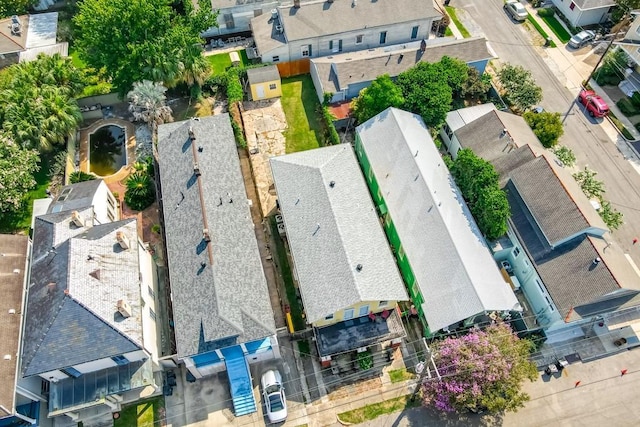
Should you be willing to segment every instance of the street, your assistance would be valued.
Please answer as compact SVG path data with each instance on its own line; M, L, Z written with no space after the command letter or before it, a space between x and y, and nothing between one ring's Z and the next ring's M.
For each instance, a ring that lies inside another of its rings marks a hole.
M454 0L450 6L465 9L472 18L472 22L464 24L473 35L485 35L500 61L520 65L530 70L538 85L543 89L543 100L541 104L547 111L560 112L564 120L565 132L559 143L572 149L577 159L577 167L581 169L587 166L598 173L597 178L604 182L606 191L604 197L611 202L612 206L624 214L624 224L611 234L624 252L629 253L636 264L640 266L640 248L634 248L632 242L635 237L640 236L640 175L620 152L600 124L585 114L574 101L579 88L563 75L577 70L563 69L556 69L550 59L541 57L546 54L544 48L533 45L531 35L523 24L514 23L502 9L503 0L487 0L480 2L469 0ZM552 49L568 49L565 47L559 46ZM588 46L579 53L586 53ZM536 31L529 25L531 31Z

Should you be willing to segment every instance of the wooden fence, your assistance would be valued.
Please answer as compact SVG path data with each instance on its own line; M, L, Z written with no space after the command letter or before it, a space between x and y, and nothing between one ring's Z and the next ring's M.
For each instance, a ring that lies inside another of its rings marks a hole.
M281 77L285 78L304 74L308 74L310 71L310 61L307 57L302 59L288 62L280 63L276 64Z

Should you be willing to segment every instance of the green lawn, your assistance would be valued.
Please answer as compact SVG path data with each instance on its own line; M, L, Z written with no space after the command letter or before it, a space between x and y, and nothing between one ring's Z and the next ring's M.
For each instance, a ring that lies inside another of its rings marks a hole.
M286 153L302 151L319 147L322 139L322 128L318 111L320 104L310 75L305 75L282 79L282 93L281 102L288 124L288 128L285 132L286 144Z
M405 368L401 369L392 370L388 372L390 379L391 383L395 383L407 380L414 378L414 375L406 370Z
M527 19L534 27L543 38L545 40L546 40L550 37L548 35L535 19L529 14L528 13L527 18ZM555 41L551 40L549 46L552 47L556 47Z
M460 32L464 38L468 38L472 36L471 35L461 22L457 16L455 8L450 6L445 6L446 11L449 16L450 16L451 20Z
M293 280L293 276L291 271L283 242L278 233L275 217L271 217L270 222L272 233L274 237L277 263L285 286L285 290L288 304L289 304L294 330L297 331L305 329L305 322L302 316L302 308L298 300ZM303 349L299 344L299 350L302 351Z
M387 400L379 403L367 405L366 406L338 414L338 418L343 422L355 424L359 424L376 418L381 415L388 414L420 405L419 398L415 402L411 402L408 395Z
M207 59L212 68L213 74L223 74L227 68L231 66L231 61L229 53L221 53L221 54L206 56ZM245 49L239 51L241 62L244 66L250 65L250 62L247 56Z
M36 187L27 193L27 200L24 208L15 214L4 216L0 222L0 232L5 233L23 232L28 235L30 229L32 212L33 212L33 200L47 197L46 190L49 186L50 180L48 175L49 171L49 162L52 160L46 155L41 157L40 170L33 175L36 181Z
M114 420L113 427L156 427L162 425L161 421L164 417L164 409L165 403L163 397L158 397L133 404L129 406L125 406L120 413L120 417Z
M553 16L541 16L541 18L549 27L553 32L563 43L567 43L570 40L571 36L559 21Z

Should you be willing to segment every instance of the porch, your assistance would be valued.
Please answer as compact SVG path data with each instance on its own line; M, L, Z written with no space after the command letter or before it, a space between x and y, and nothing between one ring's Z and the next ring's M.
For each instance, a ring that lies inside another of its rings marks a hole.
M328 326L320 328L313 328L320 357L324 357L347 352L381 343L387 341L405 337L406 333L397 309L394 309L344 321Z
M49 417L63 414L70 411L75 411L96 405L107 404L107 396L113 395L148 386L155 386L151 360L142 360L129 363L125 365L116 366L101 370L84 374L75 378L71 377L55 382L50 382L49 411Z

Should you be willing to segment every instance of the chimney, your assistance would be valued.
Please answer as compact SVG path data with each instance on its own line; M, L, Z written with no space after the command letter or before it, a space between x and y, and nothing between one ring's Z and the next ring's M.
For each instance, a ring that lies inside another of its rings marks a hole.
M210 233L208 228L205 228L203 231L203 237L204 241L208 243L209 242L211 241Z
M117 307L116 305L117 310L122 316L126 318L131 317L132 313L132 311L130 305L123 299L121 299L117 301Z
M194 174L197 176L201 176L201 172L199 166L200 165L196 162L194 162L194 167L193 165L194 170Z
M126 250L130 248L130 242L128 238L124 232L120 231L119 230L116 234L116 238L118 243L119 243L121 248Z
M195 133L192 127L190 127L188 131L188 134L191 141L195 141L196 139Z
M297 9L298 8L300 8L300 0L294 0L294 5L293 7Z
M72 214L72 222L78 227L84 227L84 221L80 215L78 211L73 211Z

